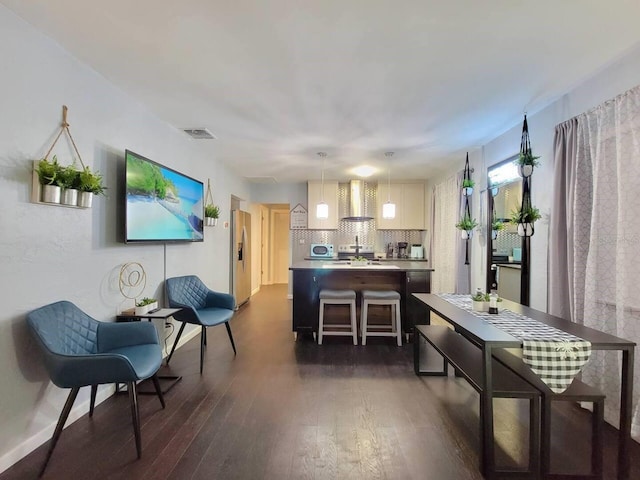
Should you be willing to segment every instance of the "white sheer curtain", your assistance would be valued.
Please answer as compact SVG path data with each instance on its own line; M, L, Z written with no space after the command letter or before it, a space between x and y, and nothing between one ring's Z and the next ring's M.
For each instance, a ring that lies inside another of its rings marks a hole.
M565 186L558 181L558 164L556 170L556 189L556 199L552 215L565 216L553 223L560 224L558 230L551 231L550 248L554 249L563 243L561 236L563 228L566 235L566 267L569 275L562 276L552 274L562 270L562 265L550 264L550 290L562 289L562 281L569 282L566 300L550 298L550 313L570 312L572 320L640 344L640 86L577 117L575 156L568 155L565 167ZM619 407L620 375L620 354L595 350L583 373L584 381L600 388L607 395L605 416L608 422L617 425ZM640 442L640 355L635 355L632 437ZM560 264L563 257L550 255L550 262L560 259ZM559 157L559 146L556 142L556 162ZM561 205L563 194L566 202L565 210ZM564 149L570 153L573 147Z
M459 210L459 202L461 191L457 176L453 175L437 185L433 187L432 218L432 228L433 236L431 258L431 264L434 269L432 277L432 293L451 293L456 291L459 256L458 240L460 239L460 233L454 225L458 222Z

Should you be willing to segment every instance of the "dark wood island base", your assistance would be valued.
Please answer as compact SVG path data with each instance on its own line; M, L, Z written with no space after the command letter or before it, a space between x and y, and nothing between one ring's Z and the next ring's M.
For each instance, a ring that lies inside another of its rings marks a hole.
M425 262L385 262L379 265L373 264L360 267L339 264L335 262L301 261L290 267L293 275L293 296L292 329L295 334L316 334L318 330L319 306L319 293L321 289L351 289L356 291L357 317L359 322L360 317L361 295L362 290L394 290L401 294L401 306L402 328L406 336L412 334L414 325L427 322L427 311L423 303L414 298L411 293L429 293L431 286L431 273L433 269L427 267ZM327 306L325 312L326 321L333 323L343 323L349 321L341 306ZM389 316L381 314L383 307L369 311L369 321L376 324Z

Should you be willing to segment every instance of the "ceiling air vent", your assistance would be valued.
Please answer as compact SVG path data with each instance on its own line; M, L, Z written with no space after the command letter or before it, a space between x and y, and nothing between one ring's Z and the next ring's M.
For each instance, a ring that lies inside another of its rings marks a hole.
M182 130L195 139L217 139L208 129L204 128L188 128Z

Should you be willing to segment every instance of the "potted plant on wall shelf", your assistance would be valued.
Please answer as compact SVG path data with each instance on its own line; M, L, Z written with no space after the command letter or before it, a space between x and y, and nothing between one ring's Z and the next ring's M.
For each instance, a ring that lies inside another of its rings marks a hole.
M78 190L80 171L77 170L74 164L64 167L59 168L57 183L62 189L61 203L65 205L71 205L76 206L78 201Z
M41 202L52 203L60 203L61 189L57 182L58 182L58 175L61 169L61 168L57 161L57 157L54 155L51 162L44 158L39 161L36 170L39 182L42 188L41 197Z
M471 196L473 192L473 188L475 184L474 180L468 179L464 179L462 185L463 196Z
M534 167L539 165L538 159L541 157L537 156L534 156L530 150L524 153L520 152L518 159L516 160L518 167L520 176L524 178L530 177L533 171Z
M522 207L517 210L512 211L511 218L511 222L517 225L518 235L524 237L531 237L534 233L534 223L541 218L541 215L538 208L530 205L523 208Z
M457 229L461 230L462 239L468 239L472 238L473 231L478 225L477 221L469 216L470 215L465 214L465 216L455 225Z
M86 208L90 208L92 204L92 199L94 195L104 195L106 188L102 183L102 175L98 172L92 172L89 167L84 167L84 169L79 172L78 189L80 192L78 198L78 206Z
M212 204L206 204L205 207L205 226L216 226L219 217L220 211L219 206Z

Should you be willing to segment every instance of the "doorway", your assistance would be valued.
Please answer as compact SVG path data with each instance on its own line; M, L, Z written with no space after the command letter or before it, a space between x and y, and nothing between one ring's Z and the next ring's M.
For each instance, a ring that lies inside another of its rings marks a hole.
M263 285L280 284L287 284L289 277L289 268L291 255L290 250L290 233L289 229L290 217L290 210L288 204L264 204L260 206L261 218L261 282Z

